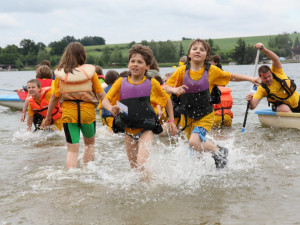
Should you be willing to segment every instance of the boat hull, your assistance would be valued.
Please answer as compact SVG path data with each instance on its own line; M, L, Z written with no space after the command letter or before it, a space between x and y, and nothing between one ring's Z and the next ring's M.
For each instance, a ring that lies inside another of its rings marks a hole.
M14 95L0 95L0 105L3 106L8 107L12 109L19 110L23 110L24 100L20 100L19 96L16 94L12 94Z
M283 128L293 128L300 129L300 113L289 113L279 112L275 112L270 109L264 109L262 110L256 110L255 112L258 116L260 123L266 126L276 127Z

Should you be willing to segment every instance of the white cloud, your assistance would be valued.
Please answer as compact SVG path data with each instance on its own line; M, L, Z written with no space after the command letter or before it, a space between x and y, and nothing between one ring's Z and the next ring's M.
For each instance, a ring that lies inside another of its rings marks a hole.
M127 43L132 41L151 40L159 41L170 40L179 40L183 37L200 38L217 38L277 34L281 33L298 31L300 19L299 13L300 7L300 1L296 0L250 0L246 1L234 0L213 0L207 1L191 0L187 1L157 0L146 1L134 0L129 1L117 0L84 0L54 0L50 1L40 0L10 0L0 7L0 32L4 34L0 36L0 46L4 47L8 44L18 44L22 39L27 38L47 44L53 41L57 41L68 35L80 38L87 36L101 36L109 43Z

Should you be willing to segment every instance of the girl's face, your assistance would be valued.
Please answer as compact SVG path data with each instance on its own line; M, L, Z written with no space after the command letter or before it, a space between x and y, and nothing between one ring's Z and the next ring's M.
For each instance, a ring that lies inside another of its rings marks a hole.
M204 63L205 59L206 61L207 56L207 52L202 43L200 42L198 42L196 43L192 46L188 55L192 62Z
M146 65L146 63L144 59L141 54L138 53L133 55L132 56L129 61L128 67L130 71L131 75L131 76L135 77L139 77L139 76L143 77L144 76L146 71L149 70L150 66L151 65Z

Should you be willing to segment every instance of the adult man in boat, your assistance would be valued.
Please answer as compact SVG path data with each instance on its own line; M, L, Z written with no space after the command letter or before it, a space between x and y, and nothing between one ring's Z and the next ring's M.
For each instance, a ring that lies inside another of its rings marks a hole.
M263 97L267 98L268 102L272 104L272 110L278 112L300 112L299 94L296 90L296 86L293 80L290 79L283 71L281 63L279 57L273 52L268 49L261 43L257 43L254 48L261 50L272 62L271 68L266 65L261 66L258 71L259 76L262 82L260 86L258 86L257 91L254 95L249 93L245 99L250 102L250 109L255 109Z

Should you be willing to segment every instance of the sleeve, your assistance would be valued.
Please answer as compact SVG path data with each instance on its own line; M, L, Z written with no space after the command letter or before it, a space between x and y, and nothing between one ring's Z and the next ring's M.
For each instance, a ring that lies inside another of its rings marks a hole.
M54 81L53 90L53 94L57 97L61 96L60 95L59 86L59 79L56 77Z
M288 79L287 75L284 73L283 68L277 68L272 65L271 68L271 72L275 74L277 74L275 75L281 79Z
M93 89L95 93L103 92L104 91L101 85L100 84L99 79L98 81L97 73L95 73L92 78L91 81L92 81Z
M170 98L168 94L162 89L160 84L157 80L153 79L151 79L151 86L150 101L152 105L152 106L157 107L155 106L159 105L163 108L165 108L167 104L168 99Z
M28 109L28 116L34 116L35 113L34 112L31 107L30 103L29 102Z
M212 88L216 85L221 86L226 86L229 82L231 78L231 76L230 72L228 72L224 71L217 67L212 65L209 70L209 87L211 92Z
M183 80L186 66L185 65L180 67L179 67L168 80L166 84L172 87L178 87L182 85L183 84Z
M106 95L105 99L108 99L112 105L116 105L116 102L119 101L120 101L120 92L122 80L123 79L122 77L115 81L115 82L112 86L111 88Z
M254 100L255 99L259 99L259 100L263 98L263 97L267 97L267 94L264 88L260 86L258 86L257 89L256 93L253 95Z

